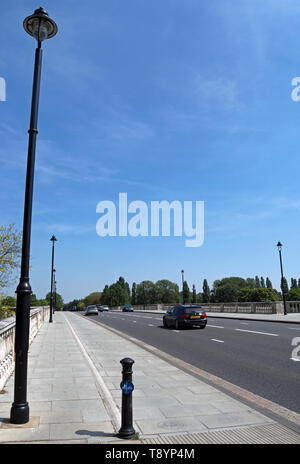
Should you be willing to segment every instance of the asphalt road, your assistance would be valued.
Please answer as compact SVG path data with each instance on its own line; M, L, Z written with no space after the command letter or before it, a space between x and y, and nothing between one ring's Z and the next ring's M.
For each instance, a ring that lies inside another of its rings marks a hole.
M300 335L300 326L295 324L250 321L216 318L208 318L208 323L204 331L197 328L177 330L162 327L162 315L141 312L127 313L110 311L101 313L97 316L89 316L157 348L184 361L256 394L268 399L300 414L300 360L300 348L293 359L293 351L292 340ZM296 344L300 345L300 337Z

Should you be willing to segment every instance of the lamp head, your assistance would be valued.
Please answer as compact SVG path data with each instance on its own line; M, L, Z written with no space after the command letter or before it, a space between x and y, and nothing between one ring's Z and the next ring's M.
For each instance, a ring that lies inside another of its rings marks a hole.
M281 251L282 247L282 245L280 241L277 243L278 250Z
M40 7L39 9L35 10L33 15L26 17L23 22L23 26L26 32L30 35L34 37L38 42L42 42L43 40L51 38L55 36L57 32L57 26L55 22L50 18L44 8Z

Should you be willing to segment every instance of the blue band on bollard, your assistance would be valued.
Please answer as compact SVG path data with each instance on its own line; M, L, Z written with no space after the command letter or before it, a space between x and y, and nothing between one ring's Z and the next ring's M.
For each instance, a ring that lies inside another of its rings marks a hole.
M131 382L127 381L121 384L121 388L124 394L129 394L133 391L134 387L134 386Z

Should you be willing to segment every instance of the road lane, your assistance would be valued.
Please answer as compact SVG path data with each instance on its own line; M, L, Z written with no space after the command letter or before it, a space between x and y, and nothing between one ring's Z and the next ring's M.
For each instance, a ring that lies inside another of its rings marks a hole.
M143 341L185 361L257 394L299 413L300 409L299 399L300 383L300 364L291 359L293 348L291 344L293 336L298 334L289 330L293 327L284 324L276 323L249 321L247 331L242 330L243 324L237 320L210 320L208 315L208 323L205 330L194 329L176 331L172 329L166 329L162 327L162 316L155 314L127 313L109 312L111 313L99 313L98 320L119 330Z

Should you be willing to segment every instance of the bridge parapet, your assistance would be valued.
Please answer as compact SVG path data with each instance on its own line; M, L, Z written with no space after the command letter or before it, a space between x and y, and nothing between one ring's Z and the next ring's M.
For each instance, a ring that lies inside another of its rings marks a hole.
M3 387L14 370L14 352L15 330L15 315L0 321L0 392L3 388ZM32 308L30 312L30 327L29 344L30 344L38 332L45 319L49 318L50 306L40 307Z

